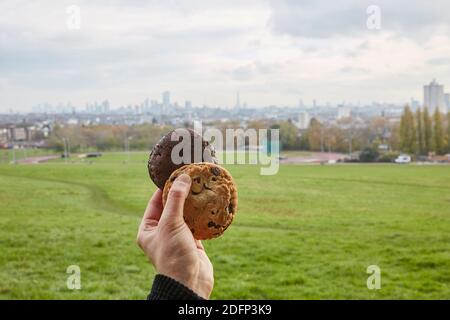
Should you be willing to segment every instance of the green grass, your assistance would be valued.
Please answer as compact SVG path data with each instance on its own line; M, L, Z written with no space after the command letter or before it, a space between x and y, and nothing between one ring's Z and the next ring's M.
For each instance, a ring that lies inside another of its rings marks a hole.
M239 208L235 221L222 237L204 243L215 269L215 286L212 298L305 299L450 299L450 166L345 165L325 166L282 166L276 176L260 176L258 166L227 166L235 178L239 192ZM74 160L66 164L60 159L41 165L0 165L0 299L145 299L151 286L154 270L135 244L136 230L146 204L155 188L148 178L145 153L131 153L129 163L122 153L112 153L93 160ZM374 264L381 268L382 290L368 290L366 268ZM66 286L68 265L80 265L82 289L71 291Z

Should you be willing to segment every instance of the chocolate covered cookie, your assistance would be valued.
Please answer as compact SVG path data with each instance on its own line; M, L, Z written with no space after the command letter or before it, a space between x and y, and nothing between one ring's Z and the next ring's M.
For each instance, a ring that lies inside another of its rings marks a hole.
M209 163L197 163L186 165L173 172L164 187L163 194L163 204L165 205L169 191L173 183L178 176L184 173L189 175L192 179L192 183L189 195L186 199L184 207L184 219L191 231L195 239L202 240L214 238L222 235L231 223L236 213L237 207L237 191L236 186L229 172L225 169L215 164Z
M213 146L208 142L203 140L202 136L191 129L176 129L165 135L153 148L150 154L148 164L148 171L151 178L158 188L163 189L166 182L170 175L177 169L187 164L198 162L206 162L217 163ZM173 160L172 150L176 148L175 157ZM187 149L190 154L184 154ZM187 143L182 145L181 143Z

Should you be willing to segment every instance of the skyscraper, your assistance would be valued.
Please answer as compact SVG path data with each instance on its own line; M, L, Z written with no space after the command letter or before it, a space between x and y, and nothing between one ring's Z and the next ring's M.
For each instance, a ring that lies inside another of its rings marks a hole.
M298 125L297 125L299 129L306 129L309 127L310 121L310 117L308 112L307 111L303 111L299 113L298 120Z
M424 95L423 106L428 108L432 114L437 107L441 113L447 113L447 107L444 100L444 86L437 83L435 79L428 85L424 85Z
M163 109L163 110L167 110L170 106L170 92L168 91L166 91L162 93L162 97L163 103L162 101Z
M240 104L240 96L239 92L237 92L236 101L235 107L236 109L240 109L241 105Z
M104 113L109 113L110 109L110 104L108 100L104 100L102 103L102 107L104 108L102 108Z

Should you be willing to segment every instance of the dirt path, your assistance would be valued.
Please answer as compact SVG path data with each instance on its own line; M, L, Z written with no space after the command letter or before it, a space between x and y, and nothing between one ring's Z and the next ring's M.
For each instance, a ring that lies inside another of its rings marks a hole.
M52 155L50 156L43 156L29 157L21 159L18 160L17 163L24 164L36 164L59 158L59 156L57 155Z
M311 163L319 163L331 161L336 161L340 159L343 159L348 155L339 153L318 152L314 152L306 156L288 157L287 158L280 161L280 163L284 164L288 164Z

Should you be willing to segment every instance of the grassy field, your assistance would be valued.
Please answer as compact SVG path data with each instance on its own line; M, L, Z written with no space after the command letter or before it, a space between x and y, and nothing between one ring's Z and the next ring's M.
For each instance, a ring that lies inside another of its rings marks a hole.
M235 222L220 239L203 242L215 268L215 287L212 298L261 299L443 299L450 299L450 166L384 165L282 166L276 176L260 176L257 165L228 166L238 185L239 207ZM155 188L149 179L146 169L146 153L132 153L129 162L126 156L116 153L88 161L77 160L66 164L60 160L38 165L0 165L0 299L144 299L149 291L154 273L153 269L135 244L136 230L146 204ZM66 268L70 265L80 265L82 290L68 290ZM381 290L369 290L366 286L368 265L378 265L381 269Z

